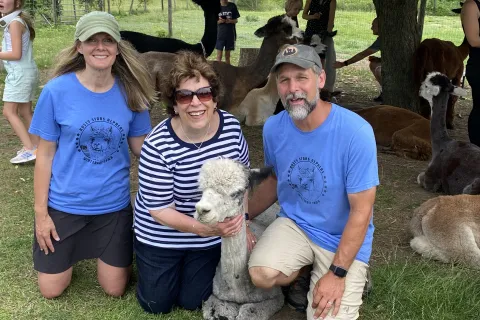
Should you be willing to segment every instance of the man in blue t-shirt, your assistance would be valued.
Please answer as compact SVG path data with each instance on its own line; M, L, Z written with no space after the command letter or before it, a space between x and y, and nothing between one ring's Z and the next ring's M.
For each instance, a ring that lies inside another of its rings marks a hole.
M219 13L216 48L217 50L217 61L221 61L222 59L223 50L225 50L225 62L230 64L230 52L235 49L236 34L236 30L235 25L238 21L240 15L236 5L233 3L228 2L228 0L220 0L221 4L221 9Z
M334 67L338 69L355 63L363 59L372 55L381 50L381 42L379 36L367 49L360 52L348 59L341 62L339 61L335 62ZM381 77L381 59L377 57L370 57L369 59L370 61L369 66L372 73L377 81L381 87L382 82ZM373 19L371 29L373 34L378 36L378 17ZM376 102L383 102L381 91L379 96L373 99Z
M320 100L319 93L326 80L319 56L312 47L301 45L291 45L278 54L271 72L277 78L277 90L286 110L266 120L263 131L265 162L267 166L273 166L274 174L262 183L253 193L248 205L250 217L255 217L278 200L281 208L277 218L266 230L253 249L249 263L249 271L254 285L264 288L289 285L304 266L313 265L308 295L307 318L340 319L353 319L358 317L372 246L374 228L372 219L376 188L379 183L375 138L371 126L358 115L337 105Z

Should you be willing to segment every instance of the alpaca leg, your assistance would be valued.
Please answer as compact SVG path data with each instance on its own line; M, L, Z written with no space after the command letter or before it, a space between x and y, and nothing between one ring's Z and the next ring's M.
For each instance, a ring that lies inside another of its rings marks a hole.
M284 300L283 295L279 295L276 297L263 301L255 303L248 303L240 306L239 312L236 320L253 320L251 319L260 320L268 320L277 312L282 308L284 304Z
M417 178L417 183L421 186L426 190L432 192L438 192L442 190L442 186L439 177L441 177L440 173L437 173L434 168L430 167L429 166L426 171L419 174Z
M431 244L427 237L423 236L419 236L414 238L410 241L410 245L412 249L426 258L438 260L447 264L449 261L448 257L441 251Z
M236 319L238 312L239 305L235 303L218 299L213 293L206 302L205 301L202 307L203 317L206 320L232 320Z

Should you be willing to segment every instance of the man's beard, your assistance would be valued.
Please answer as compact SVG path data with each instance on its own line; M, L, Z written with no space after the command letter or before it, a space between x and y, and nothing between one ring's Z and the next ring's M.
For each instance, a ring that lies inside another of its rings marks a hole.
M289 113L290 117L294 120L300 121L305 119L315 108L320 98L319 91L317 89L316 95L312 101L307 100L307 94L302 92L296 92L293 94L289 94L284 98L281 99L286 111ZM290 101L293 99L300 99L304 99L304 103L301 105L290 106Z

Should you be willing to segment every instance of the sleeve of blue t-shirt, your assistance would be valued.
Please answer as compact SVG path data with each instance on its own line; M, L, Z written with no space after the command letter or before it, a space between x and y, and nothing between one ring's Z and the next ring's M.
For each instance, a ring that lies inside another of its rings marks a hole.
M271 123L270 119L264 124L263 135L263 140L264 156L265 166L271 166L275 169L275 173L278 177L278 173L276 171L276 165L274 156L271 151L271 147L269 144L269 137L270 133Z
M374 50L376 51L380 51L381 49L381 44L380 39L378 36L377 38L371 45L368 49Z
M57 141L60 135L60 125L56 122L55 117L55 110L54 99L52 93L47 86L45 86L40 95L37 103L35 109L32 121L29 130L30 133L38 136L45 140L50 141Z
M166 164L163 157L159 153L156 147L146 140L145 141L141 150L141 155L139 163L139 191L142 195L143 203L147 210L159 210L168 207L174 203L173 194L173 187L174 183L173 178L173 173Z
M232 19L238 19L240 16L237 6L233 3L231 3L232 7Z
M149 111L145 110L141 112L134 112L132 123L131 122L129 132L128 137L133 137L140 136L148 134L151 130L151 124Z
M347 164L346 184L347 194L356 193L367 190L379 184L376 145L374 134L370 124L364 124L353 136L350 142L346 160Z

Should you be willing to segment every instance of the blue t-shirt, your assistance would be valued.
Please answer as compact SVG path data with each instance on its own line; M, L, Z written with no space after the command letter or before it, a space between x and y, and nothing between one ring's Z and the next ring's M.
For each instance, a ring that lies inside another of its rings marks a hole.
M332 110L322 125L310 132L303 132L297 128L286 111L269 118L265 124L263 134L266 165L273 165L278 181L277 190L278 198L281 209L279 215L293 220L308 236L314 243L331 252L336 251L349 216L350 207L347 194L357 193L371 188L379 184L376 145L373 131L370 125L358 115L332 103ZM367 263L370 257L374 230L373 221L370 222L364 242L356 257L357 260Z
M151 129L150 119L148 111L134 112L129 109L117 79L112 89L104 93L94 93L83 86L73 72L58 77L48 82L42 91L37 104L29 132L39 136L45 140L57 142L57 149L53 159L48 201L50 207L67 213L84 215L101 214L117 211L127 206L130 201L130 191L129 176L130 160L128 138L147 134Z
M380 51L381 49L381 44L380 37L376 37L378 38L373 42L369 48L370 49L377 51Z

